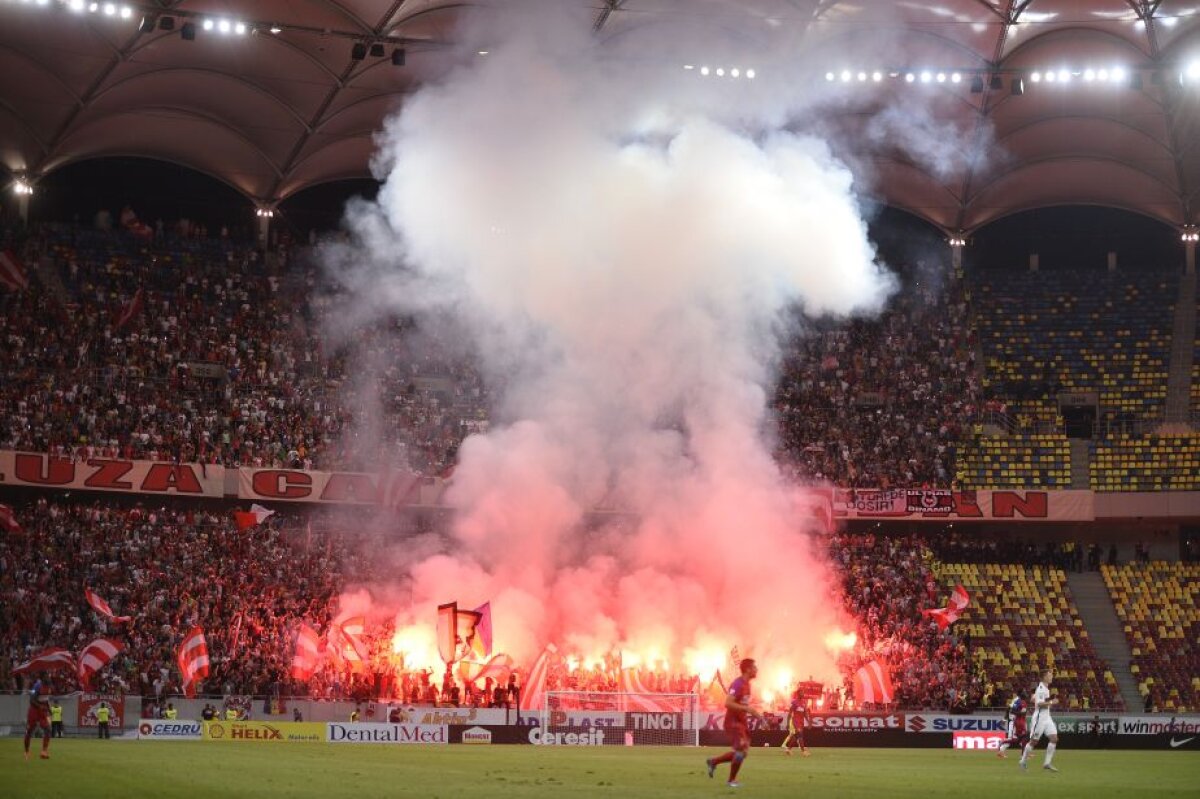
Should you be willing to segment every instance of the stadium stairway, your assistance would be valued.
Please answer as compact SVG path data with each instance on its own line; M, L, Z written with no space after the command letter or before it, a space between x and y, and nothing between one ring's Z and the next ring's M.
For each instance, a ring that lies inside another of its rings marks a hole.
M1080 573L1067 571L1067 582L1080 617L1084 623L1097 656L1107 664L1115 679L1127 709L1131 711L1140 711L1143 702L1135 679L1129 667L1133 657L1122 626L1100 572L1089 571Z
M1196 273L1190 272L1181 277L1175 309L1165 412L1168 423L1178 423L1188 419L1190 406L1192 371L1196 337Z
M1089 490L1091 486L1091 441L1087 439L1070 439L1070 464L1071 488L1077 490Z

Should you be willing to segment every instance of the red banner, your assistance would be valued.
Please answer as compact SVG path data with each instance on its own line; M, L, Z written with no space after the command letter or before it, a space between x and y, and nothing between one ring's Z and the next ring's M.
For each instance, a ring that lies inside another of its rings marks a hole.
M1090 521L1095 519L1095 497L1092 491L1028 491L1006 490L954 491L943 489L833 489L833 516L842 519L898 519L927 520L950 519L956 521L981 521L1000 520Z
M123 696L91 693L83 693L79 695L78 708L78 726L94 728L98 726L96 711L101 705L107 705L110 711L109 722L110 729L122 727L125 714L125 700Z
M99 458L76 460L40 454L0 450L0 484L66 489L132 493L163 494L215 498L224 497L225 469L220 466Z
M445 488L445 481L409 472L387 472L381 474L270 469L240 468L239 473L238 498L251 500L343 504L373 504L394 507L417 505L439 505Z

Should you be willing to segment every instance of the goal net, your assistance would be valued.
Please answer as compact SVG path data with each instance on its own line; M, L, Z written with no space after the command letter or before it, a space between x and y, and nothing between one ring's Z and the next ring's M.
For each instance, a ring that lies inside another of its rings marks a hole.
M540 723L543 743L605 745L697 746L699 742L698 695L692 694L586 692L550 691L545 694Z

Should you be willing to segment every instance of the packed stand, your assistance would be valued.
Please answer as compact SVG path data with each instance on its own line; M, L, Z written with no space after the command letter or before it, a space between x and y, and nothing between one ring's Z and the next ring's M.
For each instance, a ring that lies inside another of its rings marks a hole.
M45 258L65 289L59 294L32 280L28 290L0 296L0 447L32 451L250 466L364 470L402 464L427 474L441 474L453 461L463 436L486 427L487 394L470 362L428 334L415 349L411 320L383 320L345 333L341 344L327 332L344 311L335 294L319 291L316 269L281 252L266 256L223 239L195 240L165 236L149 241L130 233L47 227L27 242L22 255L28 265Z
M1195 712L1200 709L1200 654L1197 650L1200 628L1200 566L1194 563L1173 563L1143 560L1124 565L1103 567L1103 576L1130 647L1133 658L1130 668L1138 682L1146 711L1177 712Z
M213 667L205 685L224 692L269 693L284 680L290 661L293 628L300 618L320 624L336 607L342 574L360 572L366 566L345 546L332 537L326 546L309 548L290 541L280 530L269 525L239 532L229 516L205 511L134 507L130 509L63 499L39 501L16 509L22 532L0 535L0 690L19 690L20 680L11 669L45 647L60 646L76 654L97 637L113 637L126 644L125 651L93 678L93 687L157 697L180 693L180 676L173 663L181 637L195 624L204 626ZM85 602L85 586L103 597L118 615L133 616L131 623L106 621ZM75 688L74 677L53 673L62 690Z
M966 711L993 703L996 691L977 664L970 637L954 626L944 633L919 611L939 606L946 595L936 576L937 561L921 539L915 536L894 537L844 534L831 537L830 558L841 579L846 610L858 623L858 642L840 665L847 676L845 687L851 693L851 675L864 664L876 659L891 667L896 706L907 708Z
M780 460L802 475L827 480L843 487L948 487L955 476L956 443L973 429L979 413L975 355L966 301L956 281L941 275L926 278L915 271L902 277L902 285L879 319L807 321L809 329L786 348L774 404L780 431Z

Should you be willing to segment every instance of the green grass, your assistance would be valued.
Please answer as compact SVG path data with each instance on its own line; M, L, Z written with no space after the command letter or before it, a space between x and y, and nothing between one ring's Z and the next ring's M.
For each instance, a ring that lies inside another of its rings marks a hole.
M724 766L713 781L704 775L703 760L720 750L687 748L480 746L418 746L54 740L51 760L23 762L20 739L0 739L0 796L4 799L104 799L250 797L261 799L304 797L363 799L406 797L440 797L447 799L511 797L682 797L729 796L735 793L724 787ZM1200 796L1200 754L1179 752L1091 751L1060 750L1055 760L1062 773L1043 772L1039 750L1028 773L1019 772L1015 756L1000 760L991 753L944 750L815 749L811 758L784 757L780 749L755 749L745 765L738 794L759 797L945 797L957 799L1054 797L1061 798Z

